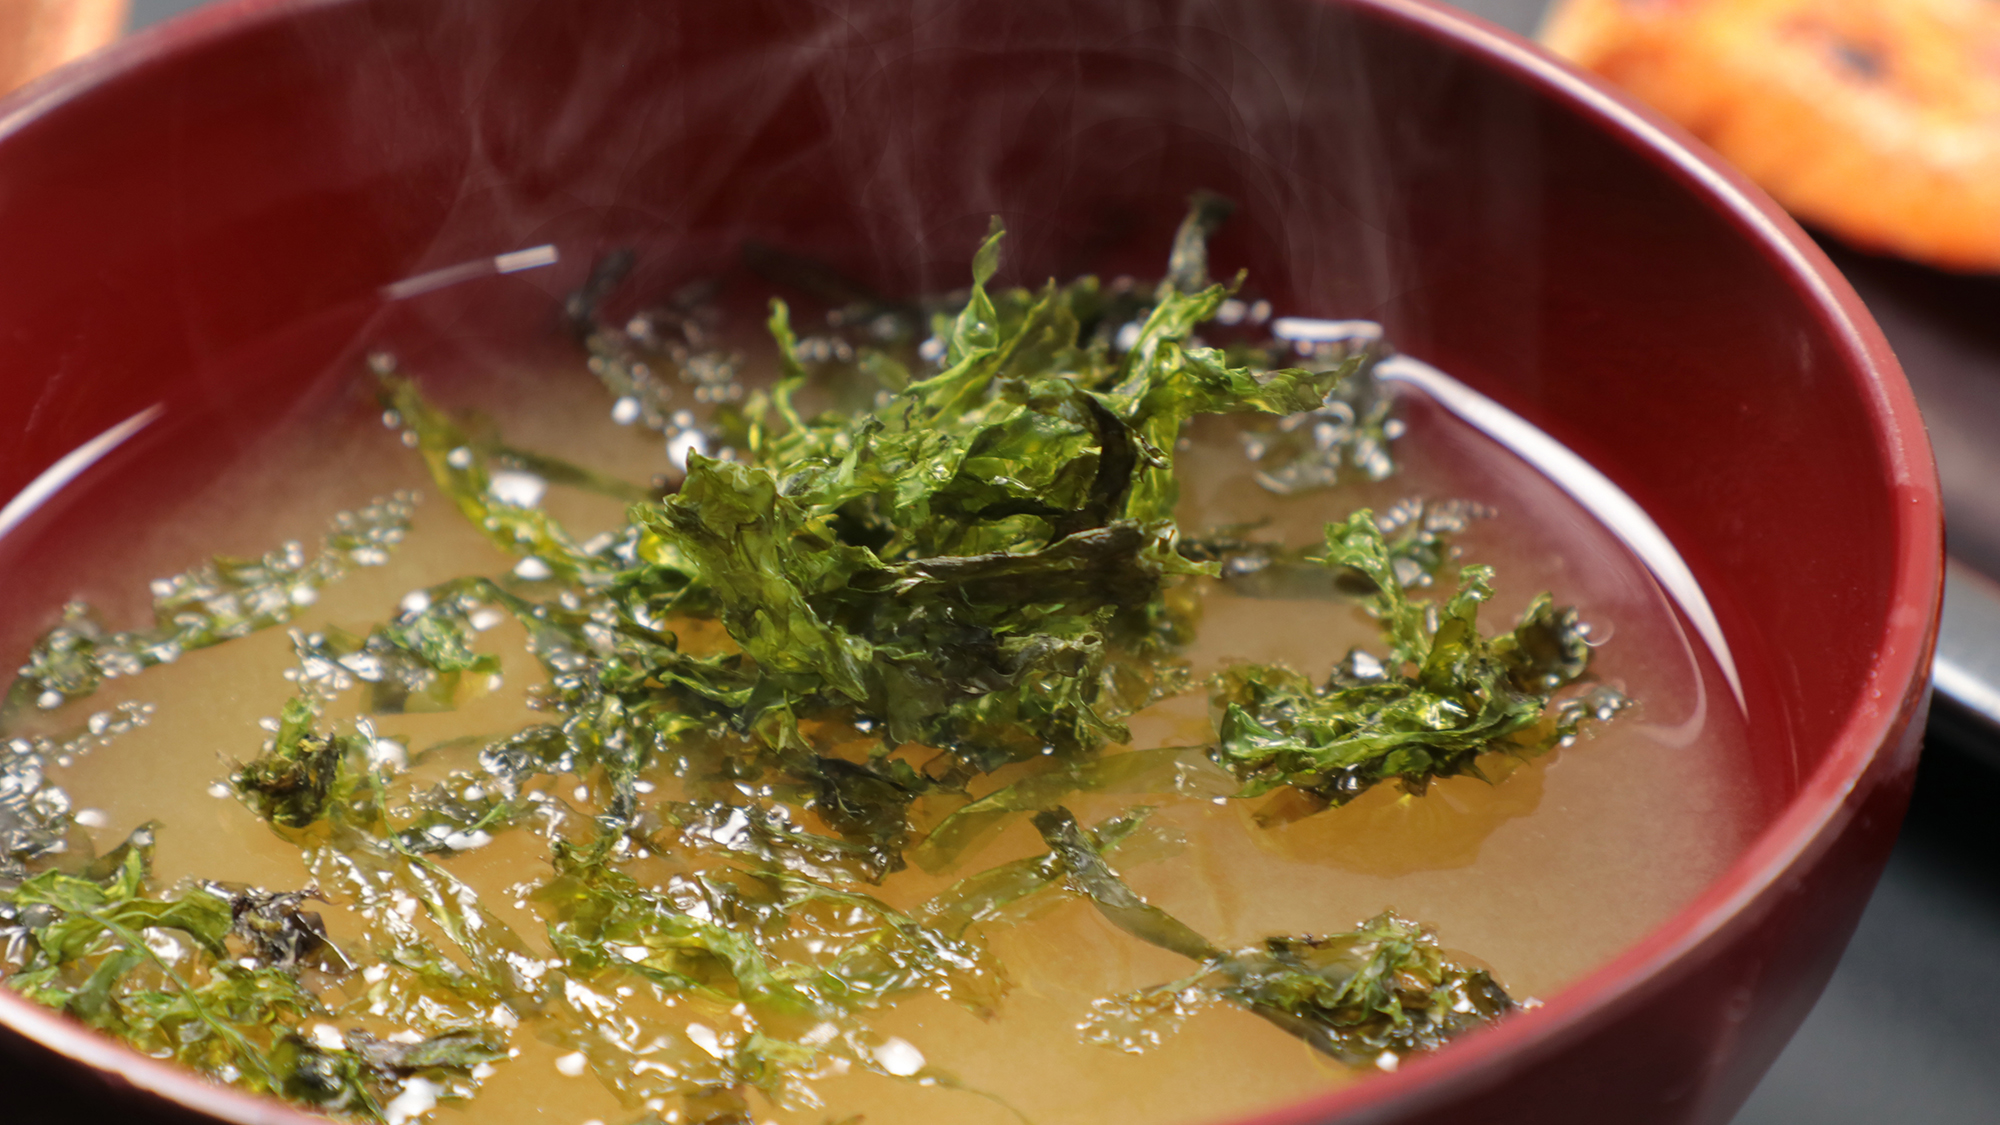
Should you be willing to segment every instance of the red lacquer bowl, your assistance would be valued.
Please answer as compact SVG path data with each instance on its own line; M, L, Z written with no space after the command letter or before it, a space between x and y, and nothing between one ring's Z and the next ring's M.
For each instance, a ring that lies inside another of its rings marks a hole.
M1590 459L1650 511L1704 583L1743 670L1767 823L1720 880L1643 941L1537 1009L1403 1069L1261 1118L1265 1122L1725 1122L1810 1008L1846 941L1895 837L1914 767L1940 588L1939 493L1915 404L1877 328L1820 253L1765 197L1651 115L1506 34L1415 0L935 0L238 0L144 35L12 98L0 114L0 495L13 495L70 452L154 404L234 419L209 439L224 453L264 418L306 402L365 347L547 339L558 299L604 249L636 245L660 282L727 266L746 237L823 255L887 293L951 287L989 213L1007 215L1021 277L1149 268L1191 188L1215 188L1243 204L1217 253L1252 273L1287 311L1383 320L1397 343L1506 403ZM297 1111L210 1086L0 991L0 1100L10 1121L300 1121ZM59 507L28 513L0 546L10 660L66 579L11 547ZM495 254L553 245L557 264L399 300L425 285L494 271Z

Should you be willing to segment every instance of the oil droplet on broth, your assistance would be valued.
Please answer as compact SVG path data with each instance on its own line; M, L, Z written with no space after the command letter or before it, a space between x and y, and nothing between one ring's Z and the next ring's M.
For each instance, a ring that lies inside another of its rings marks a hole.
M1449 778L1418 797L1385 785L1342 807L1267 830L1253 823L1256 802L1144 796L1189 843L1172 861L1119 865L1134 889L1225 946L1271 935L1340 932L1386 908L1435 926L1444 943L1488 966L1515 997L1547 996L1635 940L1691 898L1732 858L1760 810L1745 764L1745 732L1721 679L1638 561L1552 483L1424 398L1405 392L1400 474L1388 481L1282 498L1256 486L1227 425L1202 424L1183 456L1183 527L1264 523L1260 537L1316 543L1326 522L1364 504L1381 511L1403 497L1464 498L1494 511L1457 538L1465 560L1494 564L1500 586L1482 621L1497 630L1545 588L1598 627L1597 677L1621 687L1639 706L1571 747L1526 763L1488 755L1479 778ZM1077 1028L1093 1000L1185 976L1190 964L1117 931L1084 899L1060 894L987 940L1013 982L996 1019L984 1020L924 993L874 1019L890 1073L950 1073L963 1090L853 1070L814 1083L827 1108L793 1112L758 1103L756 1120L808 1125L862 1111L871 1125L1014 1122L1016 1111L1041 1125L1112 1121L1209 1122L1363 1078L1234 1008L1207 1008L1152 1051L1135 1055L1083 1043ZM126 701L156 704L152 722L56 771L106 849L143 821L160 817L156 873L297 889L314 879L296 852L234 800L212 796L228 761L253 757L292 687L279 673L291 663L291 640L275 628L106 685L97 695L45 717L53 728ZM392 431L360 415L273 436L121 560L89 559L84 584L99 587L176 571L216 550L261 553L274 526L310 541L310 526L394 488L425 488L420 467ZM1234 659L1285 663L1317 679L1353 645L1379 649L1373 626L1352 604L1240 595L1224 585L1207 592L1201 633L1187 654L1201 673ZM573 1034L552 1017L525 1023L474 1103L436 1107L431 1119L498 1125L630 1120L637 1112L592 1078ZM511 441L640 482L663 470L657 435L611 424L587 382L512 371L486 403ZM388 565L360 570L301 608L298 629L360 628L387 617L410 592L466 573L497 574L515 566L434 498ZM528 706L527 689L541 677L510 620L479 635L481 650L506 653L499 684L465 693L456 712L375 716L375 728L442 778L453 759L419 751L462 736L502 734L548 718ZM548 952L538 906L520 886L547 873L540 838L504 831L445 863L539 956ZM1133 720L1136 746L1198 744L1210 734L1200 693L1164 702ZM583 539L620 522L623 504L551 488L541 500ZM1017 820L962 864L969 871L1043 850L1036 833ZM912 904L950 881L911 868L881 888L890 903ZM1072 802L1085 823L1135 803L1134 794L1094 794ZM355 942L363 926L341 902L320 909L335 941ZM639 997L625 1003L666 1025L687 1016ZM583 778L546 779L565 800ZM646 781L671 797L675 779L657 771ZM1697 738L1675 727L1702 715Z

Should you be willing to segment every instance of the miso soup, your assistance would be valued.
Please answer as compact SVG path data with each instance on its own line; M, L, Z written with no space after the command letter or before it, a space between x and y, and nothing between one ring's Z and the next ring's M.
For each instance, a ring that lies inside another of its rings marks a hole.
M584 300L572 361L478 362L477 377L435 380L379 355L339 403L266 432L222 474L116 537L17 544L15 566L56 565L86 610L9 604L21 646L42 630L9 702L0 777L0 915L9 984L151 1053L340 1117L401 1122L991 1122L1216 1121L1368 1078L1564 988L1686 904L1739 849L1757 806L1741 716L1722 668L1643 564L1559 486L1421 393L1374 380L1377 341L1288 339L1260 303L1206 277L1200 211L1182 231L1168 280L992 288L998 234L979 253L972 292L922 305L780 309L763 344L698 298L612 315ZM106 463L57 498L77 514L148 467ZM202 439L205 418L163 416L145 436L161 458Z

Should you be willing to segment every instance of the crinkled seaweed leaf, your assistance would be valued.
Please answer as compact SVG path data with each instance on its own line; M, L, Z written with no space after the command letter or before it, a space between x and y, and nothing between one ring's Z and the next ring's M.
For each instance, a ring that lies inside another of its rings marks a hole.
M18 735L0 744L0 888L14 885L49 864L89 862L95 854L90 834L72 820L69 795L49 781L48 768L103 746L119 736L149 723L154 711L153 705L130 702L91 715L79 728L59 735Z
M148 885L153 826L146 826L122 847L80 874L44 871L0 898L0 933L7 936L8 983L25 994L153 1053L219 1077L352 1116L377 1120L394 1080L416 1073L456 1072L460 1082L473 1066L505 1056L491 1032L466 1027L409 1043L389 1043L355 1030L338 1049L315 1045L301 1030L307 1021L335 1017L299 975L305 963L330 948L315 916L297 910L303 894L196 887L162 897Z
M272 1047L270 1062L280 1093L321 1110L374 1119L383 1115L382 1095L413 1075L465 1075L481 1065L507 1058L504 1039L491 1030L465 1028L410 1042L386 1041L357 1029L346 1032L341 1046L331 1048L292 1032L279 1037Z
M1352 566L1327 566L1321 545L1299 547L1246 537L1259 530L1254 526L1222 529L1180 541L1180 553L1193 560L1215 564L1224 585L1239 596L1290 599L1321 598L1360 602L1379 590L1374 579ZM1452 540L1474 520L1493 514L1483 506L1459 500L1433 501L1406 499L1379 514L1376 522L1382 531L1390 570L1403 588L1428 588L1459 553Z
M218 557L192 570L153 583L155 625L122 632L105 630L88 604L66 605L62 623L38 639L0 710L0 722L33 709L48 710L92 693L106 677L134 675L154 665L176 661L185 653L291 621L303 606L312 604L319 589L342 578L354 568L383 565L408 532L416 497L400 492L334 518L318 554L309 558L300 544L291 541L257 559Z
M1089 1040L1137 1052L1156 1044L1203 1004L1221 1001L1239 1005L1323 1052L1350 1064L1394 1062L1406 1053L1434 1049L1456 1035L1504 1016L1515 1004L1485 971L1451 960L1427 930L1385 912L1352 932L1321 937L1271 937L1258 946L1227 952L1131 890L1104 861L1099 850L1064 808L1037 813L1034 822L1066 869L1071 886L1091 899L1107 920L1134 937L1201 963L1199 974L1127 996L1098 1001L1082 1029Z
M269 892L257 888L210 885L203 889L228 901L232 923L230 933L243 939L256 959L279 968L291 969L315 959L335 962L342 970L351 966L329 938L320 915L302 908L304 901L320 898L315 891Z
M1229 793L1228 776L1213 768L1201 747L1165 747L1109 755L1085 761L1070 762L1004 787L957 810L940 822L914 851L914 859L928 871L947 871L1014 814L1049 808L1072 795L1085 792L1134 792L1214 797Z
M275 824L293 828L302 828L322 818L344 765L352 757L363 752L355 736L317 734L312 728L319 718L309 703L294 698L285 705L270 749L232 773L230 782L242 800L261 816Z
M1591 661L1586 631L1573 609L1556 608L1547 594L1536 597L1513 630L1488 638L1478 629L1477 610L1492 594L1492 571L1480 565L1461 569L1456 591L1439 604L1411 598L1373 513L1364 509L1327 529L1326 565L1351 569L1375 587L1366 602L1379 622L1388 653L1381 659L1353 653L1323 686L1279 666L1236 665L1219 675L1212 698L1217 733L1216 760L1244 782L1243 796L1255 796L1288 784L1327 804L1342 804L1384 780L1395 780L1416 794L1437 778L1477 772L1477 756L1496 749L1532 754L1574 739L1583 720L1612 716L1626 704L1618 694L1602 687L1581 702L1550 707L1553 694L1583 678Z

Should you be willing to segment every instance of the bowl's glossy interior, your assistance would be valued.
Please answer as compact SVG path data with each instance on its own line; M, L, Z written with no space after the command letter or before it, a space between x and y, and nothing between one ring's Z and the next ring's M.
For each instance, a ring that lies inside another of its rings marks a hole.
M1585 455L1648 508L1704 582L1742 668L1771 823L1725 879L1645 942L1539 1010L1422 1063L1273 1120L1725 1120L1816 996L1886 853L1906 789L1938 592L1938 500L1921 424L1887 349L1851 294L1786 219L1635 111L1502 36L1404 0L976 3L586 0L243 0L154 33L14 99L0 121L0 492L11 496L72 449L147 407L227 412L238 427L214 435L217 463L259 420L306 402L364 349L499 348L546 337L562 296L604 249L633 245L656 283L728 267L746 238L817 252L888 293L951 287L989 213L1008 217L1017 278L1147 267L1193 188L1217 189L1243 204L1217 250L1292 312L1383 320L1399 346L1495 396ZM0 994L0 1074L39 1074L52 1104L85 1097L135 1119L289 1119L290 1111L212 1090ZM0 538L0 647L15 654L41 624L17 608L60 604L65 576L22 556ZM415 275L547 243L561 252L557 265L396 301L384 288Z

